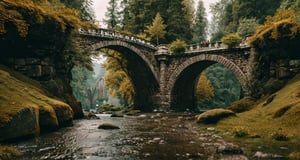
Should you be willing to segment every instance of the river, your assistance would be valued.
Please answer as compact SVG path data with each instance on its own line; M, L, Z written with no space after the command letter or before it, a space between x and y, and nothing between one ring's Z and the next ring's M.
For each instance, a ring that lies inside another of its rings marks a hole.
M200 131L194 119L195 115L190 113L148 113L138 116L126 116L121 118L111 117L108 115L98 115L100 119L89 120L85 119L81 120L75 120L72 127L63 128L55 132L44 134L38 137L17 143L14 145L25 153L16 160L44 160L42 159L65 160L71 159L78 160L142 160L146 159L153 160L165 160L204 159L227 159L242 159L247 159L244 155L239 155L239 148L233 151L234 155L223 154L221 150L217 155L216 148L222 148L222 145L231 144L224 141L222 137L214 134L210 130ZM98 129L98 126L103 123L110 123L120 127L120 129L108 130Z

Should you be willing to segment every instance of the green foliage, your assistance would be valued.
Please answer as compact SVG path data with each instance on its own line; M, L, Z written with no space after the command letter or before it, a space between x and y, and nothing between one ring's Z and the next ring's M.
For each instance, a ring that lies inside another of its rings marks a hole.
M202 106L201 105L202 103L209 100L213 97L214 97L214 89L210 81L207 79L206 74L204 71L200 76L200 77L196 86L196 94L198 105Z
M257 25L258 27L258 22L255 18L247 19L244 18L239 20L239 25L237 31L238 34L242 37L246 37L247 35L251 35L255 33L256 29Z
M165 28L166 30L166 25L165 25L163 20L159 13L157 13L154 19L153 20L153 21L151 26L147 26L145 31L150 34L151 39L152 38L155 38L156 39L156 43L158 46L159 42L159 38L164 38L164 37L166 33Z
M200 42L206 40L207 32L206 30L207 28L208 21L206 17L207 16L205 10L204 4L202 0L199 0L198 3L197 9L195 17L195 24L193 26L194 31L193 36L193 41L196 42Z
M223 41L221 42L225 44L230 48L232 48L238 46L242 41L242 39L238 34L234 33L233 34L229 34L223 37L221 41Z
M107 27L111 29L115 29L119 28L120 18L118 10L119 8L117 1L118 0L110 0L105 15L108 18L104 20L107 25Z
M178 54L183 53L185 52L186 46L187 45L185 41L179 39L175 39L177 40L173 42L169 45L169 50L174 54Z
M191 28L193 20L193 4L192 0L174 0L170 1L146 0L125 0L121 2L120 13L121 24L120 22L121 30L125 30L130 32L134 34L139 34L144 32L147 30L147 26L151 25L153 21L153 17L155 17L157 13L160 13L162 18L167 26L165 30L166 32L163 38L160 39L160 43L164 43L166 44L170 43L178 38L188 41L192 39L192 30ZM155 42L157 39L153 41Z
M221 0L211 5L212 19L211 29L212 37L212 41L218 41L225 35L229 33L233 33L237 32L239 22L243 19L256 19L260 24L264 22L266 17L269 15L273 15L277 8L280 6L281 0L276 1L272 0L256 1L258 0L234 0L230 1L226 0Z
M228 108L228 109L234 111L232 112L239 113L244 112L249 110L252 109L252 108L255 103L254 101L248 98L244 98L244 99L239 100L232 103Z
M241 88L239 81L238 81L233 73L221 64L216 64L209 67L205 70L207 78L209 79L214 89L214 96L208 101L202 103L201 108L209 108L207 109L225 107L230 105L233 102L239 99L240 98L240 94Z

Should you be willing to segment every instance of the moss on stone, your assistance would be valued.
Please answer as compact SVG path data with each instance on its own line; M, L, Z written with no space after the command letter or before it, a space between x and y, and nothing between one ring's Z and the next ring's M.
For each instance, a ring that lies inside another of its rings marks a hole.
M231 117L229 116L233 116L236 114L230 110L225 109L221 109L221 108L219 109L215 109L207 111L197 116L197 123L212 124L216 123L220 120L224 118Z
M15 138L30 135L37 135L40 133L40 129L45 129L47 128L56 129L62 124L66 121L72 121L73 115L72 109L65 103L54 98L50 98L48 93L35 81L15 72L13 72L3 66L0 66L0 110L0 118L1 140L9 138ZM28 124L31 128L21 130L18 134L8 134L15 130L23 127L18 126L23 124L23 122L28 120ZM15 125L11 125L12 122ZM30 117L26 117L26 115Z

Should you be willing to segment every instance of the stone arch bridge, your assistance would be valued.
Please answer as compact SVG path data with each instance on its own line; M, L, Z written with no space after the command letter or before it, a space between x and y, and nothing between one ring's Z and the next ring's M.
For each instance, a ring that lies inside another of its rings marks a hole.
M249 46L243 46L236 48L229 49L221 47L220 43L212 43L191 45L186 49L185 53L175 55L169 52L165 46L154 46L149 42L137 37L127 34L105 29L100 29L96 30L79 30L78 41L82 48L92 52L105 48L114 50L122 54L127 59L128 63L127 68L136 93L134 99L134 103L137 108L146 111L150 111L155 108L158 108L162 110L178 110L193 109L197 103L194 95L195 89L195 85L201 72L211 65L217 63L223 64L226 67L234 74L241 84L241 94L244 95L247 93L247 83L250 48Z

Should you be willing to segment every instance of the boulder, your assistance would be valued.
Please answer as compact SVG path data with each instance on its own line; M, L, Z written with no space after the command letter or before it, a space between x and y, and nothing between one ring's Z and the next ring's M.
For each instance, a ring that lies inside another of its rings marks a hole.
M12 117L8 123L3 126L0 127L1 132L0 133L0 141L22 137L30 137L36 135L38 135L40 131L37 115L38 115L38 111L36 108L30 107L26 107L18 112L16 115L12 116Z
M243 154L243 150L237 145L230 143L226 143L228 144L220 145L218 146L216 151L217 153L226 154L231 154L229 155L236 154Z
M235 116L235 113L232 111L227 109L223 109L219 108L221 109L215 109L209 110L197 116L197 123L212 124L216 123L220 120L227 117L234 116Z
M63 103L63 104L58 105L54 105L53 107L55 111L59 126L59 127L72 126L73 124L73 113L74 115L72 108L68 105Z

